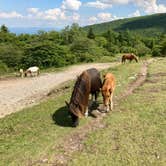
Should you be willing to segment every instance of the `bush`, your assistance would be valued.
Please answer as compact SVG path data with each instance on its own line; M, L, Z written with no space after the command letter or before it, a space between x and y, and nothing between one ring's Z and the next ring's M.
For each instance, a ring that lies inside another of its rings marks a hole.
M161 44L161 51L162 55L166 56L166 35L165 37Z
M0 57L1 61L7 65L8 67L12 67L16 69L17 69L21 62L21 60L23 56L23 51L18 47L14 45L10 44L0 44Z
M111 44L113 43L108 42L106 46L107 50L112 53L119 53L120 51L119 47L116 45Z
M0 74L2 74L8 72L9 69L8 68L6 64L1 61L0 62Z
M120 49L120 52L123 53L133 53L137 54L137 50L135 48L131 47L122 46Z
M144 56L150 54L151 54L151 49L149 49L149 48L144 45L146 44L141 43L137 45L136 44L135 48L137 51L137 55L140 56Z
M98 46L101 47L105 47L107 43L107 39L106 41L105 37L99 36L101 37L96 37L95 40Z
M68 52L68 48L66 46L62 46L49 41L44 41L46 42L38 42L31 46L26 49L24 58L22 60L23 65L24 63L24 67L27 67L35 65L39 66L41 68L45 68L54 66L55 67L60 67L65 65L69 62L66 62L66 57Z
M160 46L155 46L152 51L152 55L153 57L157 56L161 56L161 50Z

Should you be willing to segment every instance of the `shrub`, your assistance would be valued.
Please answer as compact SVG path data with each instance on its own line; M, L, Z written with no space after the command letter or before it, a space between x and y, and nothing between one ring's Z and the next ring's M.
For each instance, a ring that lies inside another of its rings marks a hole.
M161 56L161 47L159 46L155 46L152 50L152 55L153 57L157 56Z
M137 50L135 48L131 47L122 46L120 49L120 52L123 53L133 53L137 54Z
M141 43L137 45L136 44L135 48L137 51L137 55L142 56L144 56L148 54L151 54L151 49L149 49L149 48L144 45L146 44Z
M1 61L0 62L0 74L2 74L8 72L8 70L9 70L7 65Z
M23 51L18 47L14 45L10 44L0 44L0 58L3 63L5 63L8 67L12 67L17 69L20 64L21 60L21 59L23 56Z
M110 52L115 53L119 53L120 51L119 47L117 45L111 44L109 41L106 46L107 50Z

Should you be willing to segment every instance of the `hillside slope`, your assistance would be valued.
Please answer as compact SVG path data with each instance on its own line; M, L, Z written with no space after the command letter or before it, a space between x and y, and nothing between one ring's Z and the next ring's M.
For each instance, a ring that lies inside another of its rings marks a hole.
M149 34L164 33L162 32L166 33L166 13L161 13L163 14L156 14L144 16L129 18L117 20L109 22L98 24L96 24L88 26L83 27L84 30L87 31L88 31L90 27L92 27L95 33L102 33L106 31L111 28L112 29L116 31L122 31L127 29L132 31L134 32L138 32L144 34Z

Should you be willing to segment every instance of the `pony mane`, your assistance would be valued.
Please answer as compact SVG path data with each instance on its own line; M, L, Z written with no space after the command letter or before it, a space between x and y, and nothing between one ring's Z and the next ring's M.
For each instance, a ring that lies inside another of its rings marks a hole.
M76 105L80 105L81 103L80 102L84 96L84 93L86 89L86 81L82 78L84 74L85 73L81 74L82 75L78 77L76 83L75 83L71 98L70 103L74 104L76 107Z

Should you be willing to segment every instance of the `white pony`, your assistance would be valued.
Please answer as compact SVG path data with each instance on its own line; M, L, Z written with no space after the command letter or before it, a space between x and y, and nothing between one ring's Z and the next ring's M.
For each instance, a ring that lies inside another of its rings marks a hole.
M31 67L29 67L25 72L25 77L29 75L32 76L38 76L39 74L39 67L35 66Z

